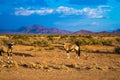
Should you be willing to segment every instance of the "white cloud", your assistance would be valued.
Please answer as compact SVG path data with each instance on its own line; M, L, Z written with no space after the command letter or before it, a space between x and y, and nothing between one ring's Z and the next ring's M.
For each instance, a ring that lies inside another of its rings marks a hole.
M43 8L39 10L35 10L35 13L40 15L44 15L51 14L53 13L53 9Z
M26 16L30 15L34 13L34 10L31 10L25 9L21 7L20 8L16 8L15 15L21 15Z
M57 13L61 13L65 15L79 15L81 12L81 10L76 9L67 7L61 6L57 8L56 11Z
M87 15L88 17L93 18L104 18L104 15L105 13L110 11L110 6L106 6L102 5L103 6L99 6L96 8L84 8L80 11L83 11L81 12Z
M25 9L21 7L22 8L16 8L15 15L19 15L28 16L34 14L45 15L53 13L53 9L43 8L37 10L33 9Z
M87 16L91 18L102 18L103 16L103 11L102 11L97 8L98 9L85 8L81 10L82 12L83 13Z
M89 8L89 7L81 9L77 9L69 7L63 6L59 6L59 7L54 9L52 8L47 8L33 9L27 9L20 7L22 8L16 8L15 11L15 15L19 15L28 16L32 14L46 15L51 14L56 14L67 15L65 16L70 15L81 15L86 16L90 18L103 18L104 17L104 13L108 12L109 10L110 12L109 6L99 6L96 8Z

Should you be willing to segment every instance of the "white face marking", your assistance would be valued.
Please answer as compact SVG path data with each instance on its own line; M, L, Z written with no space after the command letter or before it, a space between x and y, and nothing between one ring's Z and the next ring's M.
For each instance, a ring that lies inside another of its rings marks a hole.
M69 51L68 47L66 50L67 51Z
M70 58L70 54L68 52L67 54L67 58Z
M76 50L80 50L79 49L78 45L77 47L75 47Z

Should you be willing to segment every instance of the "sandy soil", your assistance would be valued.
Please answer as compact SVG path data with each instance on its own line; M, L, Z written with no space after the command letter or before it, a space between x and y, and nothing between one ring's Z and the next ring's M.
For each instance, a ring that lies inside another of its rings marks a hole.
M4 58L5 62L1 62L0 65L0 80L120 80L120 75L119 77L120 71L120 55L118 54L113 53L109 52L105 53L106 52L86 52L82 51L80 59L76 58L76 56L75 52L71 52L71 56L69 60L66 56L66 52L64 50L56 49L58 48L53 49L49 49L47 48L43 50L39 49L40 48L35 48L31 46L22 46L18 45L20 46L15 46L13 57L13 62L8 64L6 56ZM112 49L109 46L107 50Z

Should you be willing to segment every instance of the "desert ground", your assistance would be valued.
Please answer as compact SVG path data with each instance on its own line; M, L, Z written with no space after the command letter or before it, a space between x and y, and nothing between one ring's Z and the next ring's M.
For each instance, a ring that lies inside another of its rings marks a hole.
M10 61L12 62L7 62L9 61L6 54L3 55L3 62L0 62L0 80L120 80L120 75L119 77L120 71L120 54L114 52L114 46L102 45L97 44L95 45L81 45L81 54L79 60L76 56L75 52L70 52L70 58L67 58L66 52L63 48L63 45L59 44L56 42L53 44L48 47L48 46L42 47L44 46L38 46L15 44L13 50L13 55L11 60ZM6 36L1 36L0 38L3 39L7 39ZM5 51L7 50L7 46L3 46ZM116 37L115 35L114 39Z

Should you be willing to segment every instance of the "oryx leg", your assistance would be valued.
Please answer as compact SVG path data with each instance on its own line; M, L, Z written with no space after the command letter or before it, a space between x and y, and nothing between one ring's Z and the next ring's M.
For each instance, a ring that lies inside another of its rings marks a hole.
M0 56L0 62L3 62L3 56Z
M77 57L79 60L80 56L80 49L81 48L77 47L75 49L76 51Z
M4 59L3 58L4 51L3 48L0 48L0 62L3 62Z
M8 63L12 62L12 49L10 49L8 53Z

